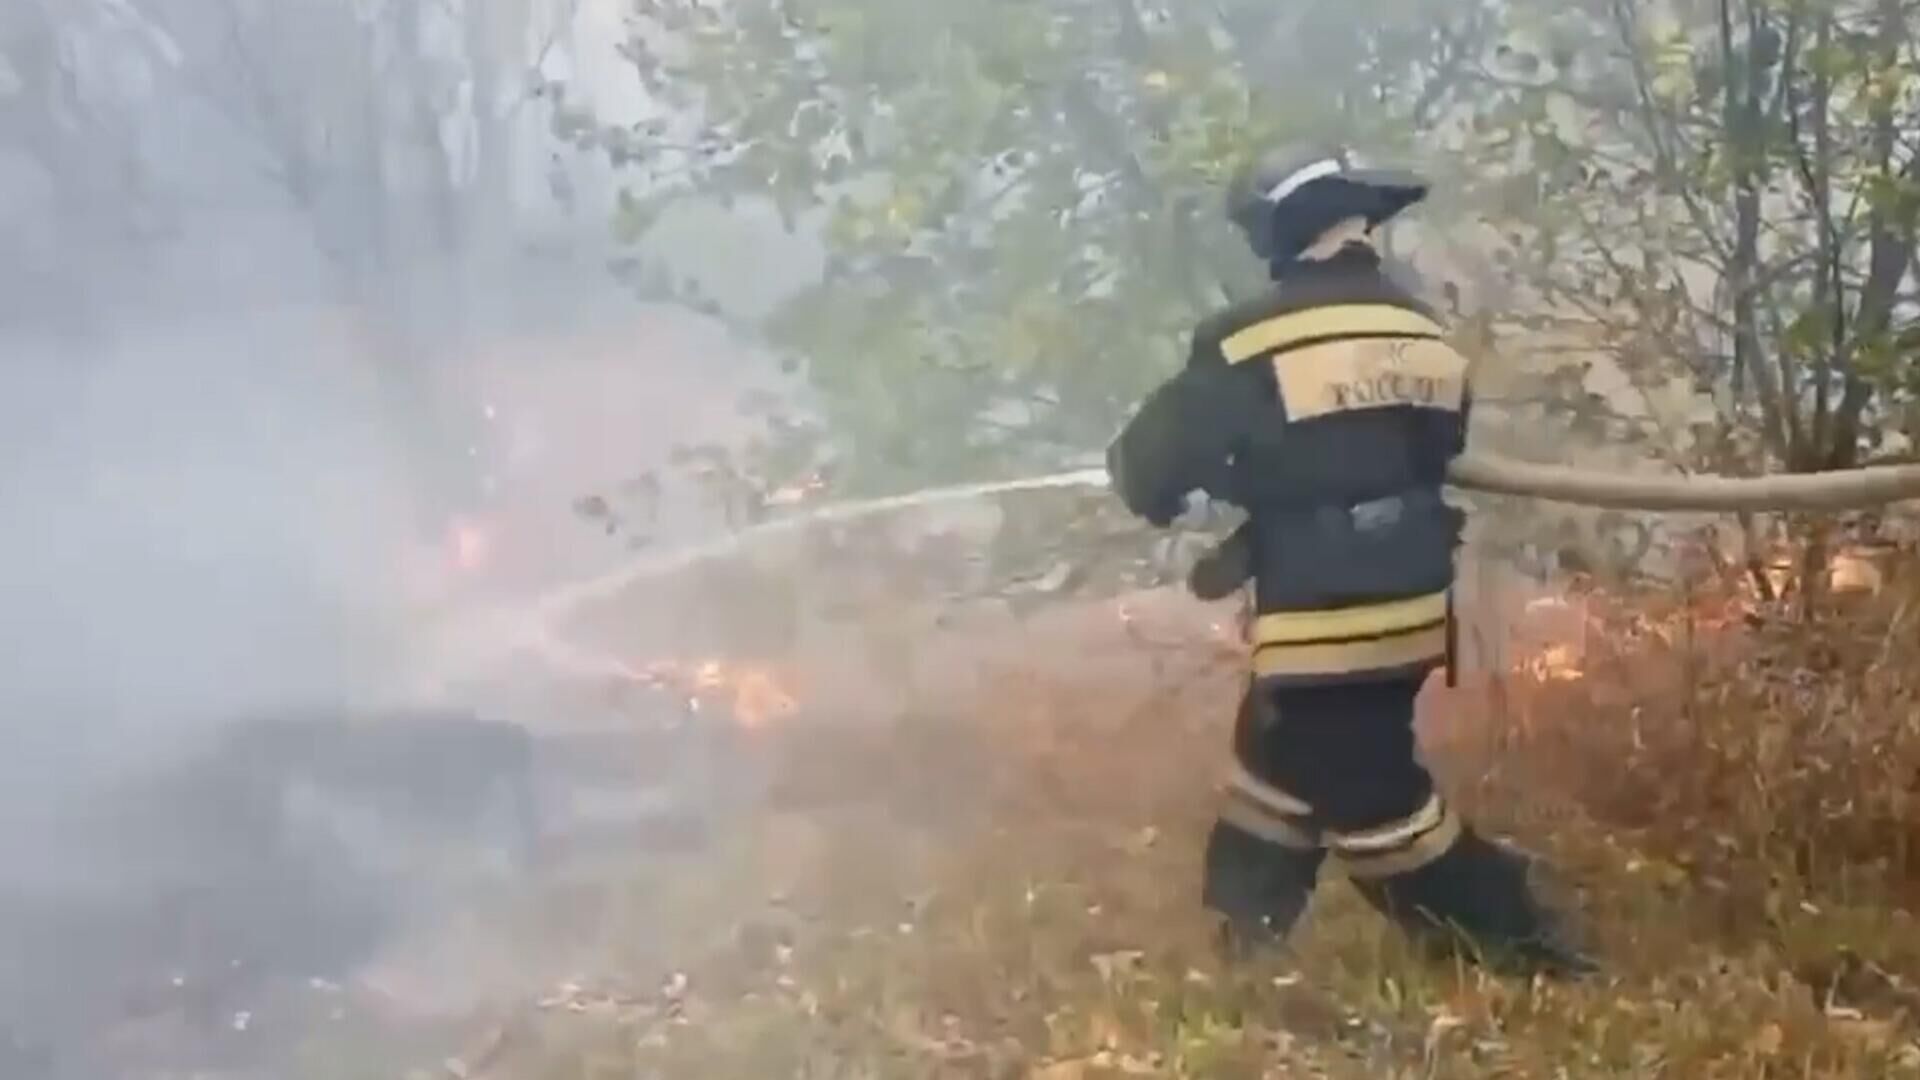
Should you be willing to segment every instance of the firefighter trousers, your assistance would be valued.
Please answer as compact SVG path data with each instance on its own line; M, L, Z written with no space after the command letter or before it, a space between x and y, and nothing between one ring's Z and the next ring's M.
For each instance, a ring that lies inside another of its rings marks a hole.
M1537 970L1585 971L1589 964L1561 942L1554 921L1535 899L1524 857L1481 836L1449 807L1418 758L1413 723L1421 679L1316 687L1264 688L1254 683L1243 699L1234 734L1234 761L1204 858L1203 902L1225 918L1228 939L1237 951L1282 940L1305 909L1325 860L1335 858L1368 902L1424 944L1458 948L1471 959Z

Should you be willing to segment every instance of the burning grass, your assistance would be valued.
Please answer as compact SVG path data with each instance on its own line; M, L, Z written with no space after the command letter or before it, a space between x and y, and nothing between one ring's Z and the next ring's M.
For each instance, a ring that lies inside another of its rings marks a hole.
M1222 970L1196 907L1197 854L1237 687L1237 665L1209 642L1209 612L1181 635L1111 611L1046 615L965 639L993 641L943 684L922 687L915 712L881 728L806 716L765 729L783 780L755 833L702 874L636 894L628 918L677 942L670 962L551 1000L495 1075L535 1077L1250 1077L1920 1077L1920 805L1920 585L1911 573L1807 626L1775 617L1733 581L1693 592L1586 593L1582 643L1554 642L1519 659L1514 677L1430 692L1423 721L1434 765L1486 826L1553 857L1556 891L1583 910L1611 970L1607 979L1574 987L1530 986L1420 962L1336 881L1325 882L1293 954L1255 970ZM958 642L932 642L958 664Z
M708 658L696 662L654 661L634 669L631 681L643 686L681 694L691 712L719 710L747 728L759 728L793 715L800 707L779 673L765 668L736 665L720 659Z

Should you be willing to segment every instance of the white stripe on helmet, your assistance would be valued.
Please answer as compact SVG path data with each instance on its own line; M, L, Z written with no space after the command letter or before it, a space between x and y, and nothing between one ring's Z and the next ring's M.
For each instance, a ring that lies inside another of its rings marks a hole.
M1307 184L1325 177L1340 174L1344 169L1337 159L1329 158L1312 163L1293 172L1265 192L1262 197L1268 204L1277 204Z

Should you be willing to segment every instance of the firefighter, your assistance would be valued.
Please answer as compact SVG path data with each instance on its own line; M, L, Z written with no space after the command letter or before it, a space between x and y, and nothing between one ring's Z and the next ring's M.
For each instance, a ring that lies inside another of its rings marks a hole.
M1203 598L1220 598L1252 581L1252 672L1234 730L1233 761L1205 853L1203 895L1236 955L1281 942L1302 912L1330 854L1371 904L1418 939L1504 970L1561 974L1591 972L1592 962L1568 945L1532 890L1525 857L1482 836L1451 807L1417 757L1413 726L1416 696L1429 674L1452 661L1451 591L1463 517L1441 497L1448 462L1463 450L1470 399L1465 358L1447 343L1435 314L1387 275L1372 241L1377 228L1426 196L1419 176L1354 168L1343 152L1281 153L1266 154L1237 177L1228 194L1229 216L1270 270L1272 288L1199 324L1185 369L1152 393L1107 451L1113 487L1132 512L1163 528L1180 516L1195 494L1236 505L1248 513L1246 524L1193 570L1188 583Z

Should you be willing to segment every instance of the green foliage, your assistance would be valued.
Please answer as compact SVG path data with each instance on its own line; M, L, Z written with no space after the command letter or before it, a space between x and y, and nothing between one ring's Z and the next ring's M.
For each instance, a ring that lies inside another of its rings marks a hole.
M825 278L760 328L808 371L858 487L1039 465L1102 444L1133 403L1179 363L1193 319L1259 279L1217 214L1220 184L1242 156L1279 139L1321 136L1424 166L1440 184L1424 238L1496 263L1503 284L1480 315L1524 359L1515 394L1556 405L1571 433L1647 441L1687 468L1845 467L1912 410L1905 285L1920 202L1920 167L1904 146L1919 87L1904 6L1875 0L1744 0L1654 8L1625 0L1185 4L898 0L741 0L724 8L672 0L644 5L631 55L651 94L700 120L683 136L593 136L647 162L621 206L621 234L638 237L659 206L685 196L770 199L793 226L817 230L831 252ZM1617 367L1641 402L1591 394L1581 364Z
M1405 133L1386 121L1396 101L1419 98L1443 49L1424 19L1442 11L1458 24L1462 5L1405 1L1292 7L1248 0L1217 4L946 2L939 0L743 0L725 7L671 0L644 5L632 56L650 94L701 116L699 130L662 153L622 206L625 234L645 207L686 195L770 198L792 224L819 228L832 254L825 279L770 320L771 341L804 359L832 430L850 445L854 482L880 486L1035 464L1102 445L1135 401L1182 362L1193 320L1259 278L1218 214L1221 183L1245 153L1278 138L1328 135L1380 146Z

